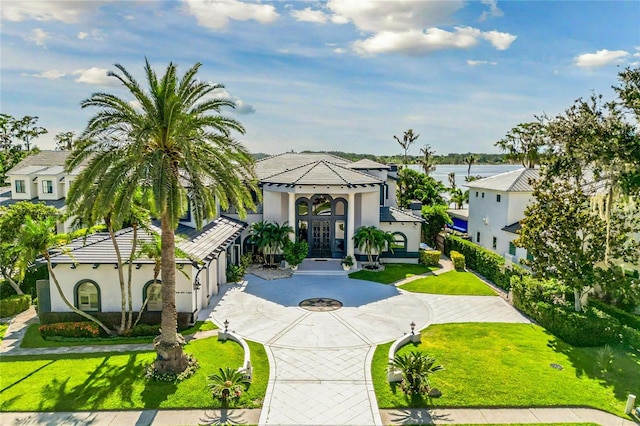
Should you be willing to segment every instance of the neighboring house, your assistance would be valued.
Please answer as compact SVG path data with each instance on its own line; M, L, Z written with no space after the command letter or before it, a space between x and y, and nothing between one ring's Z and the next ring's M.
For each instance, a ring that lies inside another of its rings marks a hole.
M527 258L527 251L523 248L516 247L512 242L517 238L520 227L520 222L524 217L525 208L533 201L533 189L529 181L539 179L539 169L523 168L466 183L469 188L468 233L472 241L504 257L509 261L519 263L521 259Z
M256 161L256 173L262 189L262 204L256 214L250 214L245 220L252 224L260 220L282 223L286 222L295 229L292 237L309 242L309 258L340 258L349 255L359 260L366 260L366 255L355 248L352 238L356 229L362 226L375 226L394 235L393 253L389 251L381 253L381 261L417 263L419 256L420 232L423 219L409 211L402 211L396 207L397 171L394 166L384 165L367 159L354 162L332 155L319 153L284 153ZM249 231L243 233L244 250L250 250ZM224 214L236 217L232 209Z
M29 201L35 203L41 202L58 209L61 213L65 213L65 199L67 195L72 181L78 170L74 170L71 174L65 173L64 166L71 151L56 151L44 150L35 154L31 154L27 156L15 166L7 172L7 177L11 186L0 189L0 206L7 206L22 201ZM72 220L70 219L57 225L57 233L65 233L71 231Z
M206 225L201 231L182 225L177 228L177 248L189 257L183 258L177 255L176 264L176 307L179 314L188 316L189 322L194 322L200 310L208 306L211 296L218 294L219 286L226 283L227 258L233 255L233 248L241 232L246 228L247 224L229 218L221 217ZM117 261L113 245L108 233L97 233L71 242L64 251L60 251L51 258L55 274L65 295L77 308L89 312L120 312L121 306ZM133 260L132 279L133 309L137 312L141 307L146 296L150 297L146 311L160 311L162 307L160 276L155 283L153 277L154 262L145 256ZM51 281L48 285L38 285L39 312L63 312L69 310ZM133 241L132 227L115 233L122 256L126 261L131 252ZM141 243L153 241L148 233L139 230L138 239ZM125 263L123 271L126 283L128 279L128 267Z

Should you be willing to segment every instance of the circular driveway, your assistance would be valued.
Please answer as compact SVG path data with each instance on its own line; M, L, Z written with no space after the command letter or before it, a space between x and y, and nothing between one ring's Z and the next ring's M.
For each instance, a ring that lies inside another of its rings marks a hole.
M296 275L288 279L267 281L252 275L246 275L246 284L225 286L225 292L211 314L211 319L220 326L228 319L230 329L245 338L275 347L304 348L341 348L370 346L394 340L410 331L410 323L415 322L417 331L425 327L431 320L431 309L426 301L410 293L400 291L394 286L352 279L344 275ZM342 308L328 312L312 312L299 307L301 301L313 298L329 298L337 300L343 304Z

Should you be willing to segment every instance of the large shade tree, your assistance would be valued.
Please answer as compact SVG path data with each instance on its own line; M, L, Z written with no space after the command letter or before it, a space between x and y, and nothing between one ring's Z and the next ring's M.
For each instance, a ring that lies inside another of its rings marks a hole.
M103 205L105 211L129 211L139 189L152 194L153 207L161 223L161 253L162 309L161 332L154 345L158 354L154 367L161 372L181 372L187 367L187 360L182 348L183 340L177 332L177 313L175 299L176 268L175 263L175 230L190 206L192 217L200 228L204 219L216 214L216 199L224 210L232 203L243 216L248 208L255 208L250 191L257 191L252 158L244 146L232 138L232 132L244 133L244 127L236 120L220 115L221 109L235 106L231 100L214 96L214 91L222 89L222 85L198 80L196 76L201 64L196 64L179 77L176 63L169 63L163 76L158 76L147 60L145 66L146 90L122 65L116 64L117 71L107 74L119 81L127 91L128 98L106 93L95 93L81 103L83 108L98 107L98 112L90 119L67 163L67 170L75 169L84 161L89 162L76 179L67 201L72 206L80 202L85 194L97 192L96 207Z

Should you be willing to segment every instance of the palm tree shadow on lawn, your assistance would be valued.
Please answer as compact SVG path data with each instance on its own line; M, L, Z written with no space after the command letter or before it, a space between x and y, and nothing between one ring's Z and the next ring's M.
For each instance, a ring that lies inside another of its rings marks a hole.
M117 391L124 407L135 405L132 399L135 383L144 378L144 363L138 362L138 354L130 354L127 362L123 365L114 365L108 362L112 356L105 356L101 362L89 375L83 383L69 387L70 377L60 380L54 377L42 390L42 401L38 410L45 411L73 411L78 409L78 401L83 401L83 410L96 410L103 409L102 401L111 397ZM176 389L176 384L164 382L159 386L152 382L148 382L141 394L146 408L157 408L161 401L165 400L169 394L174 393Z
M547 331L544 332L549 336L549 342L547 346L556 352L566 355L575 369L577 377L586 376L592 379L596 379L605 386L613 389L614 394L617 399L624 402L629 394L637 394L639 390L638 385L640 382L640 352L620 347L613 347L614 353L614 357L613 366L610 371L606 372L601 371L597 361L597 352L598 348L586 347L576 347L566 343Z

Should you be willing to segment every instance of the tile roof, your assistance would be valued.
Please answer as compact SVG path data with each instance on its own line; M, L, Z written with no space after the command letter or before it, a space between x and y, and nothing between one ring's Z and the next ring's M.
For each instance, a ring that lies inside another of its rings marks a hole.
M469 210L467 209L448 209L447 212L451 217L455 217L463 219L468 219L469 214Z
M56 166L63 166L71 153L71 151L50 150L41 150L40 152L28 155L19 162L12 170L17 170L29 166L43 166L47 167Z
M20 163L15 166L7 172L7 176L22 175L26 175L37 172L42 171L48 168L47 166L28 165L23 167L19 167Z
M512 224L504 227L501 229L504 231L516 234L518 234L522 227L520 222L516 222Z
M290 152L271 156L257 161L255 167L256 175L260 181L268 177L308 164L324 160L325 161L345 166L349 165L351 161L326 153L296 153Z
M379 178L351 169L342 165L327 161L323 159L286 170L266 178L261 179L261 183L274 184L297 185L372 185L381 184L382 182Z
M206 225L201 231L181 225L176 229L176 235L181 236L176 241L177 247L188 255L190 259L176 259L176 263L190 263L211 260L228 247L248 225L227 217L221 217ZM52 258L52 263L83 263L116 264L117 260L109 234L104 232L90 235L86 238L81 238L74 240L67 245L65 250L57 250ZM123 257L127 256L131 251L133 243L133 236L132 227L116 232L116 239ZM138 242L153 242L153 237L145 231L139 230L138 235ZM134 263L154 263L149 258L135 259ZM158 227L152 226L154 230L160 231Z
M487 189L508 192L533 192L533 188L528 181L539 179L539 169L523 168L520 169L476 180L466 183L466 186L470 188Z
M377 162L369 159L361 159L361 160L351 163L346 167L353 169L359 169L366 170L364 169L373 170L390 170L391 168L390 166L383 164Z
M412 213L388 206L380 206L380 222L424 222L423 218L413 215Z

